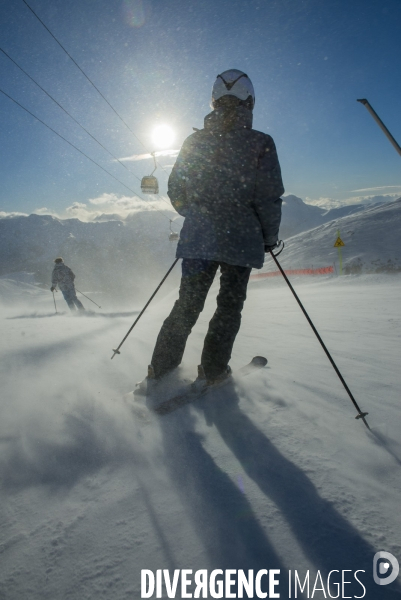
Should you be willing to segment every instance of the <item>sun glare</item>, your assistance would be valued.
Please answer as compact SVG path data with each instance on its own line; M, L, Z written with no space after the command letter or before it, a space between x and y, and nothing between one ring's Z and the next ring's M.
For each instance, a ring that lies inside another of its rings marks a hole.
M161 149L165 149L171 147L172 143L173 143L175 138L175 134L171 127L167 125L158 125L153 131L152 138L153 142L157 147Z

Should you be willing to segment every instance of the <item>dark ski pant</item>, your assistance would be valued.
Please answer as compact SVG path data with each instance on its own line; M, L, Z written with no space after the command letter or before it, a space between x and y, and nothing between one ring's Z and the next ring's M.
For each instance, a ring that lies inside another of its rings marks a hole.
M65 300L71 310L71 311L75 311L77 307L80 310L85 310L83 305L82 304L78 299L76 295L76 292L74 288L72 288L65 290L61 290Z
M151 361L157 378L162 376L178 366L182 361L187 339L191 331L204 307L206 297L219 267L221 271L220 288L217 298L217 308L210 322L201 357L201 363L204 368L206 377L210 379L217 376L225 370L231 357L232 348L241 323L241 313L246 297L246 292L251 268L231 265L225 263L200 259L182 259L182 276L179 293L179 297L159 333Z

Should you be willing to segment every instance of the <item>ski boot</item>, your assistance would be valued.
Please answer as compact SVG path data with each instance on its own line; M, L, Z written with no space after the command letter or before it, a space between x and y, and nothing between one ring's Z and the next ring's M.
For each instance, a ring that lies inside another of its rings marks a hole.
M148 374L144 379L137 383L135 388L133 392L134 396L145 397L150 395L156 388L159 381L155 376L154 369L152 365L148 365Z
M206 376L203 365L198 365L198 375L197 379L193 382L192 386L192 390L197 393L200 393L207 388L212 387L218 387L226 383L231 379L232 373L231 367L227 366L225 370L217 376L208 379Z

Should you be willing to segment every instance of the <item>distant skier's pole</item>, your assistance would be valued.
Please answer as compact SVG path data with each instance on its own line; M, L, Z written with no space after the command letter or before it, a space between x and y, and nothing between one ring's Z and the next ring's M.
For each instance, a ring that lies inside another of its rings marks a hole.
M53 297L55 309L55 312L58 313L56 305L55 297L54 293L54 289L53 292Z
M76 291L77 291L93 303L100 308L102 307L97 304L97 303L92 300L82 292L76 288L75 287Z
M356 409L358 413L355 419L362 419L362 420L367 428L370 429L370 428L365 418L368 413L366 412L362 412L352 394L340 372L330 354L323 341L302 304L291 284L288 279L285 273L272 250L269 250L276 264L284 278L300 307L321 345L329 360L348 394Z
M390 132L379 117L370 104L367 99L358 99L357 101L363 104L377 123L387 137L398 153L401 155L401 148Z
M145 311L160 288L174 267L178 260L177 257L171 266L150 298L130 328L125 336L122 340L117 348L113 350L113 354L111 358L112 360L116 354L120 354L119 350L142 315Z

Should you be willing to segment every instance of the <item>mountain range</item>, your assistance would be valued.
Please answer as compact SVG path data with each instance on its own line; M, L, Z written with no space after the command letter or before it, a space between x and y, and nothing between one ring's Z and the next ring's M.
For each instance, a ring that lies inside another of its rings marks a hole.
M0 219L0 276L4 278L17 273L33 273L36 283L44 287L49 286L54 257L62 256L77 276L77 286L115 294L116 289L123 295L147 296L174 260L176 244L169 241L169 218L157 211L141 210L122 219L117 215L103 215L92 222L83 222L78 219L59 219L49 215L14 216ZM333 247L339 232L345 245L342 250L345 272L355 272L385 270L393 271L401 269L401 199L389 203L370 206L365 204L350 205L329 210L308 204L294 195L283 197L283 215L280 235L286 242L286 249L282 256L283 264L290 267L324 266L338 261L338 250ZM179 272L176 268L166 285L168 289L178 284ZM171 211L175 231L179 231L183 219ZM264 270L272 268L267 260Z

